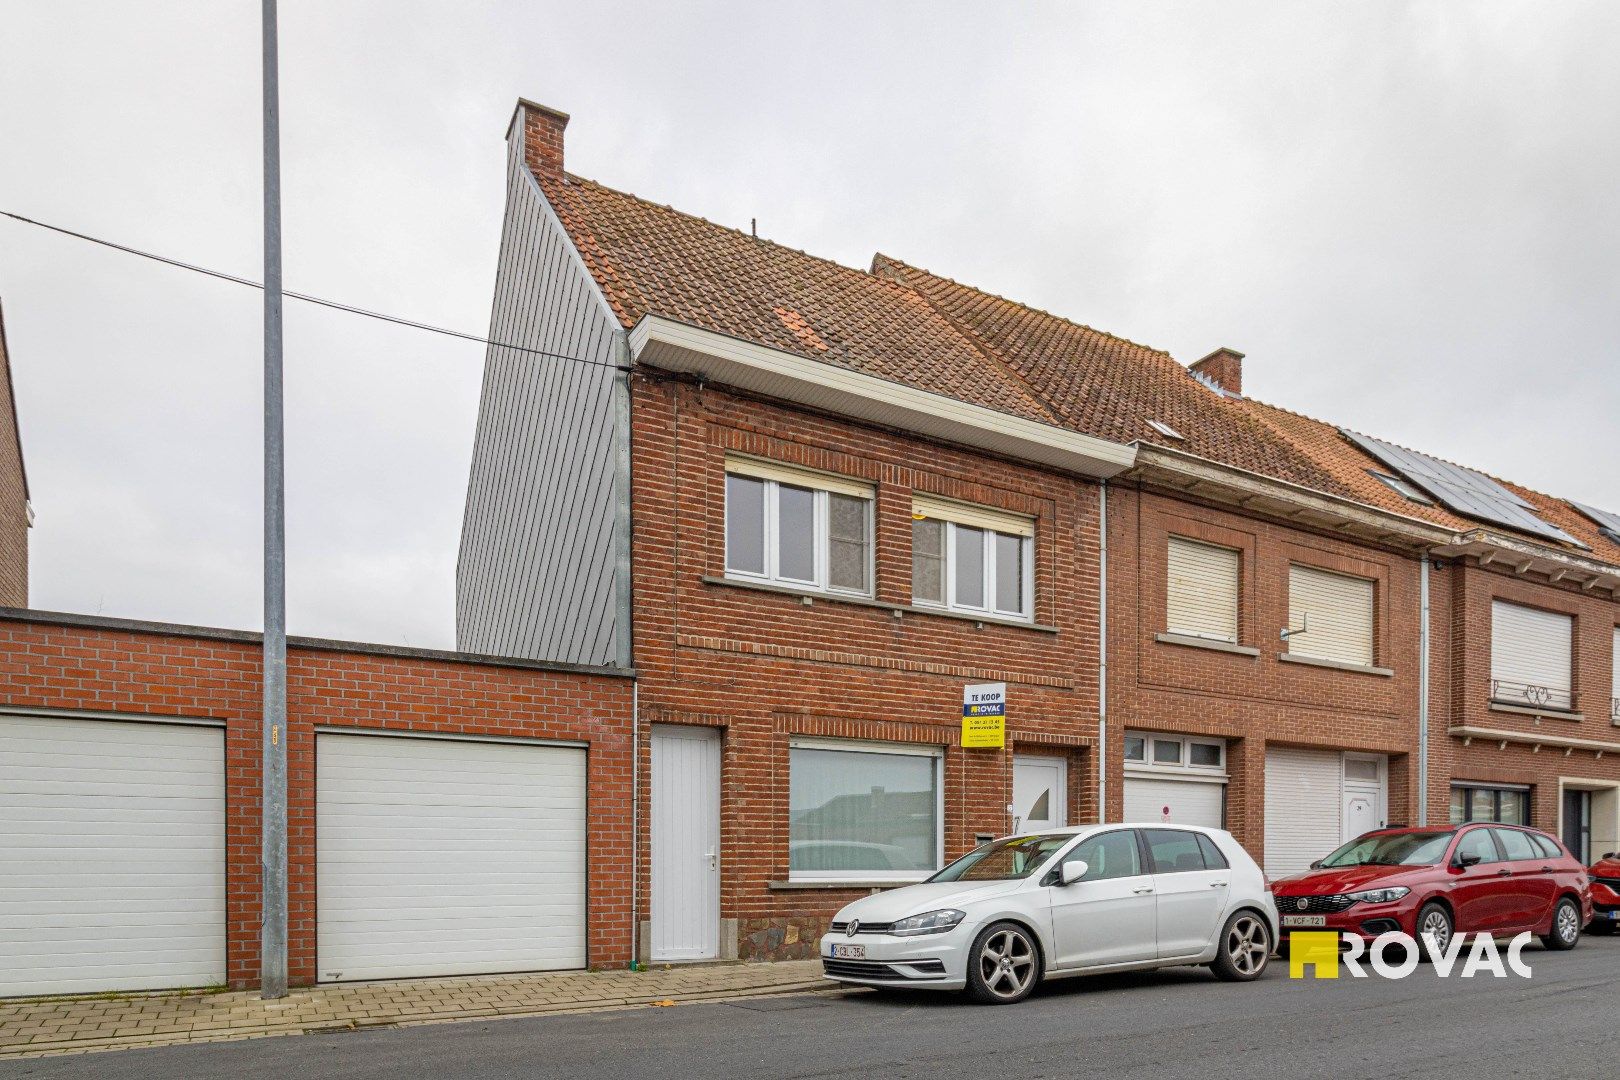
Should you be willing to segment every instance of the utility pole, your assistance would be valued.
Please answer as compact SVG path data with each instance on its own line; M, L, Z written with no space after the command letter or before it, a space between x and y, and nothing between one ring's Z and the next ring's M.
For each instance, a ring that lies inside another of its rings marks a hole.
M262 844L260 997L273 1000L286 996L288 980L286 675L285 564L282 362L282 286L279 153L279 104L276 0L262 0L264 336L263 349L264 589L261 835Z

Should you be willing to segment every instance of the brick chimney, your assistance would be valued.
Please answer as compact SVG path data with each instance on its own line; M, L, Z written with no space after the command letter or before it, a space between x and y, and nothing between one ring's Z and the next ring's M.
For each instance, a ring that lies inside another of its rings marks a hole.
M508 134L508 139L512 139L517 123L521 121L526 164L537 173L560 177L564 168L564 132L570 116L558 110L523 99L519 99Z
M1242 396L1242 362L1245 354L1226 347L1220 347L1190 366L1190 370L1204 376L1228 393L1234 396Z

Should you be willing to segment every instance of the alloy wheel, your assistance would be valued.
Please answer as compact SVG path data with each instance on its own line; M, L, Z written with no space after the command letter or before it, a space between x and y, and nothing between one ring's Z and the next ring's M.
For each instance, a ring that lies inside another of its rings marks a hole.
M984 943L978 959L980 973L985 987L997 997L1010 998L1021 995L1029 986L1035 975L1035 958L1032 945L1025 936L1011 929L1003 929L991 935Z
M1450 921L1442 910L1433 910L1428 913L1419 928L1419 938L1428 937L1432 942L1433 951L1443 954L1448 946L1452 931Z
M1567 902L1560 904L1556 917L1555 930L1560 940L1566 944L1571 944L1577 939L1580 927L1577 913L1573 904Z
M1255 917L1243 916L1232 923L1226 937L1225 948L1233 966L1243 975L1253 975L1262 970L1268 961L1270 950L1269 936L1264 926Z

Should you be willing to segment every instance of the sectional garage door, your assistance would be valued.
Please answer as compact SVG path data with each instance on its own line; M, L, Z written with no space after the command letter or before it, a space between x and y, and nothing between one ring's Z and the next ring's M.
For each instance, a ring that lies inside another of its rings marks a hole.
M1140 823L1167 821L1171 823L1223 828L1225 784L1185 779L1151 778L1128 776L1124 780L1124 821Z
M225 980L225 822L223 732L218 727L0 715L0 997L218 985Z
M316 741L317 965L320 980L336 981L579 968L585 966L586 756L584 749L524 743L321 733Z

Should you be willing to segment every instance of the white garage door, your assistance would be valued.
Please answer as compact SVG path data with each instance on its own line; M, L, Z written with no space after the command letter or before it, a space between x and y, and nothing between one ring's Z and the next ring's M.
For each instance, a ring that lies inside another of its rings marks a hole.
M1206 781L1128 776L1124 780L1124 821L1135 823L1169 822L1175 824L1184 824L1224 828L1224 783ZM1169 817L1164 815L1168 807Z
M1341 753L1282 747L1268 747L1266 752L1265 871L1269 879L1299 873L1340 846L1343 765Z
M216 727L0 715L0 997L218 985L226 980L224 733Z
M586 757L584 749L530 744L322 733L316 742L317 958L319 978L331 981L581 968L585 965Z

